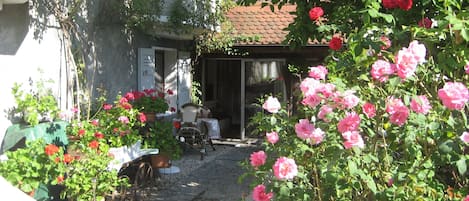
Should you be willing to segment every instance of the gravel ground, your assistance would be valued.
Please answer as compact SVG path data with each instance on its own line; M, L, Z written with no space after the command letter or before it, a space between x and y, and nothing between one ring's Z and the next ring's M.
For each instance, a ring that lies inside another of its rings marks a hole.
M235 146L231 145L215 145L215 152L209 146L204 160L200 160L200 154L195 150L186 150L181 160L172 161L173 166L178 166L182 172L174 174L161 174L156 186L151 188L148 195L145 200L152 201L234 201L245 200L245 197L248 196L251 190L249 187L249 181L245 180L242 184L238 182L239 176L243 174L244 170L239 164L239 162L248 159L249 155L258 148L255 146L240 144Z

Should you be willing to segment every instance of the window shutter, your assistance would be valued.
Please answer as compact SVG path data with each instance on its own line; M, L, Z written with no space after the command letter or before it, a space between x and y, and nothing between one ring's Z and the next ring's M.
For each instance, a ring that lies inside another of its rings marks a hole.
M139 48L138 51L138 90L141 91L145 89L150 89L155 88L155 52L153 49L149 48Z

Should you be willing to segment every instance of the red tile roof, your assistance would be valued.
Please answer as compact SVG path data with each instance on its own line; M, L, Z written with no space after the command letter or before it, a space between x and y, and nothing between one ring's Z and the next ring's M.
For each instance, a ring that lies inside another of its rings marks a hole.
M260 40L252 42L242 42L236 45L281 45L288 32L284 30L294 19L294 15L289 13L296 10L296 5L284 5L280 10L275 6L274 12L271 11L269 5L262 8L260 4L250 6L238 6L231 9L226 15L226 16L233 26L236 35L260 36ZM318 40L309 44L319 44ZM324 40L320 42L324 45Z

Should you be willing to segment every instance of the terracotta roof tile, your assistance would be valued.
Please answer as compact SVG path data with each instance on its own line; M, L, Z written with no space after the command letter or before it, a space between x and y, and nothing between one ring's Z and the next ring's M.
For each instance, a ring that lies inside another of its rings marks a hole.
M260 40L255 42L243 42L237 45L280 45L285 38L288 32L283 30L285 28L293 21L294 17L290 12L295 11L297 6L293 5L284 5L280 10L276 7L274 12L271 12L269 5L263 8L262 9L260 4L249 6L238 6L231 9L226 15L228 19L232 24L235 30L235 34L252 36L255 35L260 36ZM325 41L321 40L321 41L316 40L310 43L313 44L324 44Z

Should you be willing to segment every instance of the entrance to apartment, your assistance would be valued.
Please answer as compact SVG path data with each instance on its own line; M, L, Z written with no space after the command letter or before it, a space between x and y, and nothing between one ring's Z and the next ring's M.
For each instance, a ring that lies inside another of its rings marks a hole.
M249 125L249 121L256 112L263 111L258 99L265 94L270 94L278 97L281 101L285 100L286 88L282 73L284 68L286 68L284 60L274 59L207 59L203 69L202 86L204 97L204 103L212 112L213 117L219 119L221 134L223 138L237 138L242 140L246 137L253 137L251 132L254 128Z

